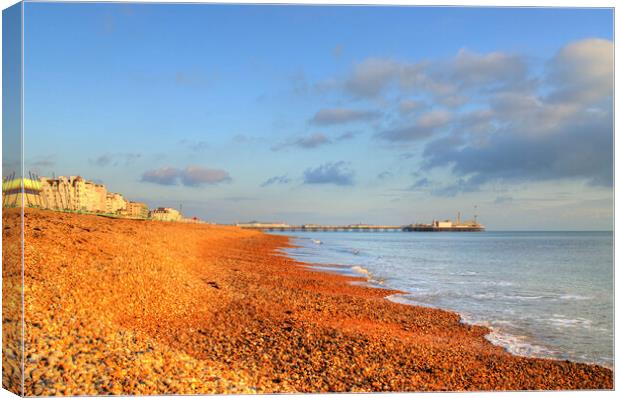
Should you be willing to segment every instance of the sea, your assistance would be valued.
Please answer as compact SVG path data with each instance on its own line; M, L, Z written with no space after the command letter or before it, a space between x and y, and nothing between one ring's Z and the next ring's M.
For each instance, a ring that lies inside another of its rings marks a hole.
M613 369L614 364L613 343L613 280L613 232L495 232L487 231L476 233L397 232L288 232L297 247L284 250L289 256L307 263L316 270L363 277L369 285L379 288L390 288L405 292L386 297L394 302L452 310L460 314L463 322L490 327L488 340L517 355L558 359L597 364Z

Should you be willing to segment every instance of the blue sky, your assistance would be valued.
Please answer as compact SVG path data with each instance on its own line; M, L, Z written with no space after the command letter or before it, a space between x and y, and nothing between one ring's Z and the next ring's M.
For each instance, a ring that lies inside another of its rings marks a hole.
M109 189L152 205L182 206L186 213L222 223L254 219L304 223L408 223L455 216L458 210L470 218L476 205L482 222L494 229L610 229L612 224L612 11L607 9L526 9L462 8L81 4L25 4L25 121L26 169L45 175L80 175L106 183Z

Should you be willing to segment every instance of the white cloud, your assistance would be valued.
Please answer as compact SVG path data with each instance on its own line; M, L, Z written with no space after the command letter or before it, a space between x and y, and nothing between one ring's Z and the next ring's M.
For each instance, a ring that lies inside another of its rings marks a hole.
M434 110L420 116L417 120L417 124L422 128L427 128L432 129L440 127L446 125L451 119L451 114L444 110Z
M184 169L179 169L174 167L166 166L156 169L144 171L141 181L162 185L178 185L179 181L184 185L194 187L206 184L215 184L232 180L229 174L226 170L205 168L198 166L189 165Z
M368 58L355 66L351 75L345 82L345 89L354 95L360 97L377 97L386 87L398 74L401 66L393 60L381 58Z
M376 136L384 140L395 142L408 142L421 140L429 137L439 129L447 125L451 120L452 115L448 112L443 110L433 110L418 117L413 124L402 127L381 131Z
M596 102L612 95L613 91L613 43L608 40L594 38L582 40L570 43L559 51L549 64L549 82L558 88L550 96L551 101L587 103Z
M447 65L451 79L461 86L474 86L478 87L489 84L507 84L513 82L524 80L527 74L527 68L521 57L517 55L498 52L493 52L485 54L476 53L466 49L461 49L453 59Z
M230 181L231 179L229 173L227 171L219 169L210 169L197 166L188 166L180 172L180 178L183 185L190 186L199 186L205 184L215 184Z
M314 169L310 168L306 169L303 175L304 184L332 184L342 186L354 185L354 172L347 168L348 164L342 160L337 162L330 162L322 164Z

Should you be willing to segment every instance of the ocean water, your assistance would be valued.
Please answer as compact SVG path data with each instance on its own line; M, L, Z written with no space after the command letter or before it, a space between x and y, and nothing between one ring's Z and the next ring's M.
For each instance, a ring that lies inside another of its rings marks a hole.
M613 236L611 232L485 232L481 233L365 232L290 232L299 247L285 250L289 255L320 270L362 276L373 286L394 288L408 293L391 296L387 298L400 303L428 306L451 310L460 314L464 322L489 326L492 331L486 338L517 355L555 358L602 365L613 369Z

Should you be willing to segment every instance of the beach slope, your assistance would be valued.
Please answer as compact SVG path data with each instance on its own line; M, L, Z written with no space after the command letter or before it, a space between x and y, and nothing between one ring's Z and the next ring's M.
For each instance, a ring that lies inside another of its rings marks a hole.
M25 320L26 324L25 395L72 394L152 394L388 391L613 389L613 371L598 366L513 356L484 339L487 329L463 324L457 314L441 310L403 305L388 301L384 297L395 292L347 283L356 278L316 272L278 252L289 244L288 238L233 227L127 220L27 209L25 215Z

